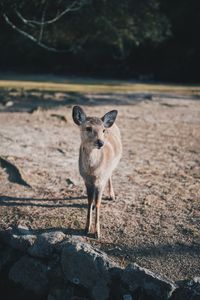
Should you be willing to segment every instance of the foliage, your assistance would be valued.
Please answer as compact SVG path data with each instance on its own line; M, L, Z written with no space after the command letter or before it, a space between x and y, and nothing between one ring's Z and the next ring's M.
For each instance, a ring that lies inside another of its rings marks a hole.
M159 10L159 5L158 0L131 0L120 1L112 0L93 0L65 1L61 0L53 1L48 0L38 1L10 1L2 1L3 9L6 15L11 15L14 19L12 22L20 27L34 36L38 34L41 36L41 28L44 32L42 37L48 45L52 44L56 47L62 46L62 47L76 52L80 50L85 44L89 44L98 42L118 48L123 57L127 48L131 48L132 45L138 45L146 40L150 40L154 42L161 42L170 32L167 18ZM41 25L32 22L37 20L41 23L51 19L65 11L69 7L68 12L56 21L49 24Z
M26 53L28 63L31 67L31 60L37 59L43 69L48 66L52 69L52 56L57 65L57 69L69 70L69 64L74 71L83 67L87 71L92 70L97 73L99 69L109 73L123 69L123 74L136 75L129 70L134 66L136 73L142 70L149 73L150 68L155 74L164 60L177 65L176 60L181 65L180 57L189 63L193 63L194 57L198 59L199 47L199 42L194 31L199 27L198 5L197 0L186 1L168 0L125 0L121 1L113 0L37 0L33 1L21 0L0 0L3 23L0 40L4 46L0 53L12 56L11 60L13 61L13 46L17 49L20 59L22 54ZM39 47L58 53L56 55L40 50ZM64 58L67 63L61 66L60 61ZM5 65L0 59L0 66ZM144 60L148 66L143 66ZM156 62L152 67L151 61ZM17 34L15 26L19 29ZM182 53L178 56L181 49ZM28 41L27 38L33 42Z

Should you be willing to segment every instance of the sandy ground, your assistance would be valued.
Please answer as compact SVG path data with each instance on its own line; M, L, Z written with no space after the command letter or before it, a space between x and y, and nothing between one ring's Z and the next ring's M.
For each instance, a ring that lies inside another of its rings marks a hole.
M121 130L123 145L123 156L113 176L114 185L117 196L115 201L103 199L101 210L101 231L102 237L100 242L85 236L86 240L104 250L123 266L130 262L135 262L173 280L178 280L200 276L200 101L195 98L167 95L132 94L102 95L85 94L83 98L75 94L55 93L51 94L34 91L22 94L14 89L6 93L0 92L0 155L1 159L0 176L0 227L5 228L14 224L26 225L33 230L60 229L69 234L83 235L87 209L87 202L84 185L78 171L78 150L80 141L78 128L73 122L71 116L72 105L78 103L84 106L88 115L102 116L106 112L114 108L119 110L117 123Z

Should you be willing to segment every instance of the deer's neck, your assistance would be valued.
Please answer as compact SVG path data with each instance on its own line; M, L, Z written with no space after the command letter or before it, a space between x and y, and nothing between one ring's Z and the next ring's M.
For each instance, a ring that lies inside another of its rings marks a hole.
M103 149L89 148L82 146L81 145L81 150L84 163L85 167L87 168L94 169L98 167L99 166L103 156Z

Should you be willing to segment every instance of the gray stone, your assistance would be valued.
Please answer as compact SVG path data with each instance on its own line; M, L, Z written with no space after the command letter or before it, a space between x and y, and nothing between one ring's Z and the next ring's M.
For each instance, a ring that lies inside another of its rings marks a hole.
M200 298L200 279L199 277L195 277L195 278L189 281L185 280L179 282L179 288L173 293L172 298L169 299L172 300L199 300Z
M85 287L90 289L97 299L106 299L97 295L101 284L102 290L102 294L108 295L107 284L110 280L110 276L109 272L110 268L115 267L115 263L110 260L106 254L93 248L92 246L86 243L81 242L76 239L71 238L65 244L62 251L61 258L62 269L67 280L71 281L71 282L83 285Z
M48 287L47 266L42 263L38 260L30 257L28 256L23 256L14 264L10 270L9 275L9 279L13 280L16 283L20 284L26 289L34 292L39 295L42 295L46 293Z
M132 296L129 294L125 294L127 295L123 295L123 300L132 300Z
M63 273L60 262L60 256L53 254L50 259L50 261L48 258L48 277L50 285L51 286L53 285L55 288L55 284L64 284L64 278ZM59 287L60 289L60 286Z
M109 295L109 289L106 282L102 279L100 280L99 280L93 288L91 293L93 297L94 300L104 300L108 299Z
M193 280L192 279L189 283L190 287L194 292L196 294L200 296L200 277L194 277Z
M0 247L0 272L1 272L3 268L8 266L12 263L17 259L17 255L15 250L12 248L6 245L4 245Z
M186 287L182 287L180 288L179 288L175 291L170 299L171 300L198 300L200 299L200 295L198 295L191 289Z
M32 235L32 232L31 231L27 226L23 225L19 225L16 227L16 231L17 230L19 234L26 235Z
M55 248L58 253L62 253L62 251L66 244L67 246L71 240L73 242L78 242L76 243L80 242L85 243L85 238L81 236L71 235L65 235L65 239L58 244L55 245Z
M58 289L58 288L53 290L49 293L48 298L48 300L70 300L72 299L72 295L71 295L70 291L69 291L66 289Z
M135 290L140 287L144 289L147 294L148 295L153 297L153 298L162 300L167 299L171 296L173 292L176 288L176 285L168 280L158 275L157 275L150 271L137 265L138 264L131 264L127 266L127 267L121 274L122 281L129 286L130 290L134 291Z
M26 252L27 249L33 245L36 239L36 236L34 235L17 235L13 234L10 238L9 243L9 245L16 249L21 251Z
M31 234L24 235L19 233L18 228L14 228L10 227L3 231L1 231L1 237L4 242L9 245L15 249L25 252L29 247L33 245L36 239L36 236Z
M42 258L51 255L54 249L56 244L60 242L66 237L64 233L60 231L50 231L52 232L48 232L38 235L36 240L33 246L28 249L28 253L33 256Z

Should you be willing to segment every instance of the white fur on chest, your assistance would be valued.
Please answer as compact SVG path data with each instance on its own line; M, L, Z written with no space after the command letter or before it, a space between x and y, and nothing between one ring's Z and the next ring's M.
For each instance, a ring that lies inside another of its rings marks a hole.
M100 166L103 156L102 150L96 149L92 149L92 151L84 151L86 150L82 148L81 151L80 156L81 154L81 165L85 173L89 174L94 173L95 173L96 170L98 173L98 169L100 168Z

